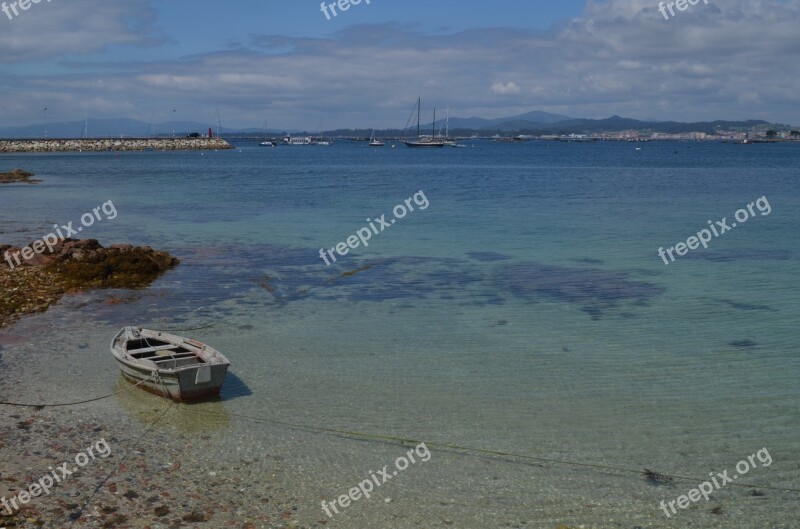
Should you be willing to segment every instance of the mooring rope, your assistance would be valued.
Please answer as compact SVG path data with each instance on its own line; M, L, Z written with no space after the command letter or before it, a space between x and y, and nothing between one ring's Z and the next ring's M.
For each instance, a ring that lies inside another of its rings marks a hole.
M152 422L130 446L120 461L116 463L113 469L96 487L79 512L82 513L88 509L96 495L99 493L101 488L115 475L119 468L128 458L133 450L144 437L166 416L168 412L174 408L177 403L171 402L170 406L167 406L163 412ZM70 528L81 518L78 516L71 520Z
M136 387L155 378L158 373L153 373L151 376L133 385L128 386L119 391L103 396L85 400L67 403L47 404L33 404L17 403L0 401L0 405L19 407L28 407L42 409L52 407L65 407L74 406L82 404L94 402L106 399L128 391L132 388Z
M604 470L645 475L648 471L634 469L611 465L588 463L521 454L510 452L469 447L450 443L424 442L427 447L447 451L458 451L468 453L474 453L498 457L513 458L538 462ZM271 418L257 417L226 412L216 412L198 409L197 412L215 415L236 417L253 421L277 424L301 430L338 435L356 439L380 441L390 443L396 443L404 446L422 444L421 440L389 435L375 434L330 428L318 427L292 423ZM753 489L760 489L800 493L800 489L786 487L764 486L741 483L727 483L729 485ZM700 483L708 481L708 478L701 478L671 474L660 475L673 480Z

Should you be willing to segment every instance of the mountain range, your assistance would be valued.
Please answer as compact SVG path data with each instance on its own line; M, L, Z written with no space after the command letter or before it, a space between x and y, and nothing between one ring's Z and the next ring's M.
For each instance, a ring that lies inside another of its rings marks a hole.
M718 130L749 129L756 127L787 129L789 125L773 124L763 120L697 122L689 123L670 121L644 121L616 116L603 119L584 119L538 111L533 111L521 115L502 118L490 119L475 117L467 118L449 117L450 132L455 135L482 134L557 134L611 132L627 130L643 130L666 133L703 132L711 134ZM75 138L83 136L87 124L89 137L135 137L184 135L195 132L205 135L210 127L216 134L216 125L190 121L178 121L153 124L128 118L113 119L89 119L86 123L82 121L47 123L46 128L48 138ZM32 125L0 128L0 138L44 138L45 123ZM232 129L222 127L222 135L248 135L263 134L263 128ZM333 131L325 131L325 136L343 136L362 135L364 130L341 129ZM425 134L434 129L445 129L445 119L437 120L435 126L431 123L419 125ZM293 133L307 134L306 130L268 130L269 135L280 135L288 132ZM378 132L383 136L397 135L403 132L394 128Z

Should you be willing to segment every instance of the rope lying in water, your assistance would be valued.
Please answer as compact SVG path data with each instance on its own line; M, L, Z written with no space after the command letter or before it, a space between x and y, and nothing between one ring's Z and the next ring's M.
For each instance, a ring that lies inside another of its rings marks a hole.
M0 401L0 405L19 407L27 407L39 410L46 408L59 407L66 407L79 405L98 401L110 398L130 390L152 380L157 380L160 384L165 396L169 395L160 376L154 371L148 378L134 384L126 387L119 391L103 396L85 400L66 403L48 404L32 404L8 402ZM145 340L149 346L150 344L145 336Z
M0 401L0 405L3 405L17 407L27 407L41 409L52 407L66 407L99 401L118 395L153 379L157 376L156 372L146 379L139 382L134 385L130 385L119 391L103 396L95 398L79 401L67 403L47 404L30 404L7 402Z
M644 471L610 465L587 463L534 456L502 451L474 448L448 443L424 442L428 448L469 453L474 453L491 456L520 459L545 463L637 474L644 475ZM203 410L196 410L197 412L214 415L229 416L253 421L277 424L300 430L338 435L356 439L379 441L404 445L418 445L424 441L420 440L389 435L375 434L328 428L310 426L292 423L270 418L257 417L226 412L215 412ZM759 489L800 493L800 489L770 486L761 486L743 483L729 483L726 485L737 486L742 488ZM669 474L662 476L673 480L700 483L708 481L708 478L701 478Z

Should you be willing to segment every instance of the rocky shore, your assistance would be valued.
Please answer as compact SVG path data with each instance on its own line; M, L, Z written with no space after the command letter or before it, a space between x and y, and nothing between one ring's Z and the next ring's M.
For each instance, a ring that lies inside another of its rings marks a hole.
M111 151L178 150L200 150L233 149L232 145L220 138L129 138L125 139L42 139L20 140L0 140L0 153L53 152Z
M39 254L17 266L12 267L6 259L21 250L8 245L0 245L0 293L0 328L7 326L22 315L45 311L52 304L56 302L67 292L91 288L142 288L147 286L163 272L179 264L179 260L164 252L156 251L149 247L135 247L128 245L115 245L105 248L94 239L78 240L67 239L55 245L52 250Z

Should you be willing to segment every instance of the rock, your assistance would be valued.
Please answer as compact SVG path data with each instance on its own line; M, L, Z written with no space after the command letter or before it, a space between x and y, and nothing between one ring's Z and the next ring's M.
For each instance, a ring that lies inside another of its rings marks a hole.
M43 311L67 292L93 288L145 288L164 272L181 262L167 253L147 247L135 247L128 245L105 248L95 239L77 240L67 239L54 245L51 252L46 247L43 253L34 255L31 259L23 262L19 249L6 245L0 246L0 290L4 294L0 299L0 328L20 315ZM15 267L11 267L6 259L6 251ZM19 255L20 265L16 266L16 255Z
M4 173L0 172L0 184L4 183L8 183L21 182L33 184L40 182L39 180L29 179L34 174L20 169L12 169L11 171Z

